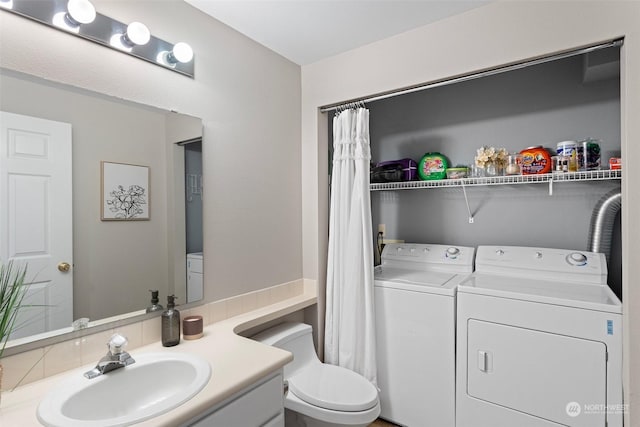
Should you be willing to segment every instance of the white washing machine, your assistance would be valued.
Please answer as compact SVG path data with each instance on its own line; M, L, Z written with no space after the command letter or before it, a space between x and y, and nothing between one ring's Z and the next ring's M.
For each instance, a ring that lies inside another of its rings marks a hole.
M474 273L458 286L457 329L457 378L456 427L548 427L552 426L621 427L624 409L622 402L622 304L606 283L607 269L604 255L597 253L541 248L481 246L477 249Z
M453 427L455 422L455 326L456 288L460 281L472 272L475 248L425 244L387 244L383 251L380 266L376 267L374 285L375 297L378 385L380 389L381 417L397 424L412 427Z

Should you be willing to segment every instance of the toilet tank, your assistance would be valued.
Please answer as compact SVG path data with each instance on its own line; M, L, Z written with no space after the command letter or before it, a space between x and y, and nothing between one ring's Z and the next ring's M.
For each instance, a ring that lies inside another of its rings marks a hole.
M312 328L309 324L290 322L286 322L261 332L251 338L257 341L291 352L293 355L294 359L284 367L284 379L288 378L299 369L315 363L320 363L315 350L312 337Z

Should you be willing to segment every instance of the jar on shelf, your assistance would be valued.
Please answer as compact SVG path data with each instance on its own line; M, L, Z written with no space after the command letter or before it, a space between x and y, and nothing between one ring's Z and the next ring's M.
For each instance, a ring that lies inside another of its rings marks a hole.
M483 170L483 175L487 177L498 176L504 175L504 171L507 161L508 152L504 147L496 149L495 147L483 146L476 151L476 155L474 159L474 164Z
M518 153L510 153L507 158L507 165L505 171L506 175L521 175L521 155Z
M578 165L578 170L584 171L589 170L596 170L601 168L601 161L600 140L591 138L588 138L579 142L577 147Z
M500 176L504 175L504 169L501 163L500 163L496 161L490 161L485 164L485 176L490 177L496 176Z

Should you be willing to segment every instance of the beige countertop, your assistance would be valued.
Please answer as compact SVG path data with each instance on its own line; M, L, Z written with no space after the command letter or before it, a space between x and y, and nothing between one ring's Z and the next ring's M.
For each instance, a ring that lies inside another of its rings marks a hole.
M207 360L212 368L211 378L206 386L195 396L187 402L168 412L137 424L139 426L176 426L215 406L234 394L269 374L281 368L292 359L291 353L259 343L236 334L300 310L316 303L316 294L304 293L303 294L210 325L204 328L204 336L200 339L189 341L183 340L175 347L162 347L160 342L130 350L132 355L148 352L181 352L195 354ZM11 392L3 392L0 410L0 427L21 427L40 426L36 416L36 410L41 399L61 381L71 375L81 375L94 365L88 365L81 368L68 371L22 386Z

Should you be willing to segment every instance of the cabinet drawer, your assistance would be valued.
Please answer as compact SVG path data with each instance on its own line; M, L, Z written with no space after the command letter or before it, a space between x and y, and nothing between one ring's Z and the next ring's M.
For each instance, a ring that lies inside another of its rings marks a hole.
M280 426L285 425L280 422L278 417L284 414L283 403L283 378L281 373L268 379L262 383L250 389L198 421L189 426L194 427L245 427Z
M285 424L284 411L277 416L262 426L263 427L285 427Z
M187 270L188 272L201 273L203 272L203 260L200 258L192 258L188 257L187 260Z

